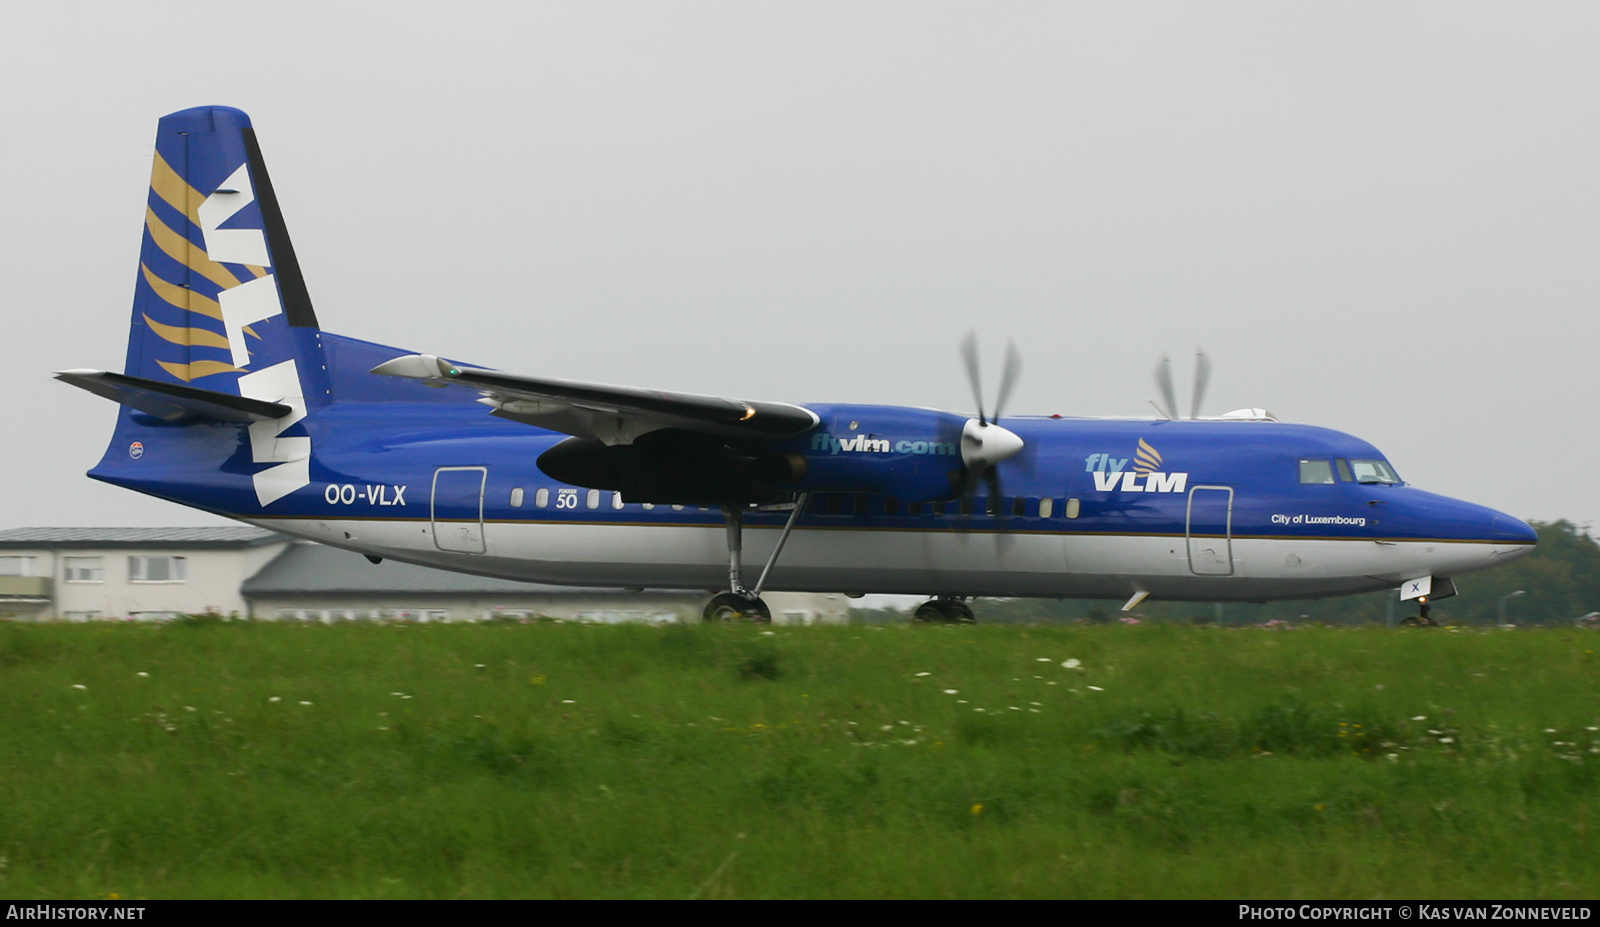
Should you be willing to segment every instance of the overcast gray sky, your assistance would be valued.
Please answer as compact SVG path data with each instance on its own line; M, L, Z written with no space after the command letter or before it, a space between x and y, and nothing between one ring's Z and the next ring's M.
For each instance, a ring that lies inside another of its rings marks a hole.
M209 524L219 519L85 479L109 439L113 404L49 379L52 369L121 366L157 118L199 104L236 105L253 116L321 322L328 330L519 372L783 401L860 401L971 409L955 344L976 327L993 373L1006 336L1019 340L1027 366L1010 408L1017 413L1149 414L1156 357L1172 352L1184 406L1193 347L1203 343L1216 365L1206 411L1255 406L1374 441L1410 483L1535 519L1600 523L1597 245L1600 241L1600 5L1589 3L760 3L146 3L6 3L0 13L0 274L7 300L3 526Z

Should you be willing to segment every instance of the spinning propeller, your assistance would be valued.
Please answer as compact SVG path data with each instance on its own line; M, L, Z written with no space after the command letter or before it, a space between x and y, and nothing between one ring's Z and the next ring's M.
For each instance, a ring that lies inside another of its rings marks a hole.
M1157 409L1169 420L1178 420L1177 404L1170 371L1170 361L1167 355L1163 354L1154 371L1155 378L1165 401L1165 406L1156 405ZM1210 361L1203 349L1197 347L1195 377L1189 420L1198 419L1201 403L1209 380L1211 369Z
M990 513L997 515L1002 497L998 465L1021 451L1025 443L1018 435L998 424L1005 403L1021 372L1021 358L1013 340L1009 342L1002 372L997 400L991 416L984 412L977 345L975 333L970 332L961 342L960 349L978 409L978 417L965 421L960 440L960 450L964 468L961 490L962 497L970 497L980 481L988 486Z

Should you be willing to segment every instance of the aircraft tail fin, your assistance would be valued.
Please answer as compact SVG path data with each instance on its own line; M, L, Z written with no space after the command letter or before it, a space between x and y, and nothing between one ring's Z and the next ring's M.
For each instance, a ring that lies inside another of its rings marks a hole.
M249 116L236 109L211 105L176 112L159 120L124 372L66 371L59 378L122 404L113 439L93 477L193 505L229 513L261 512L309 484L313 440L302 421L309 413L334 401L323 339ZM242 425L246 439L214 425Z
M127 375L158 381L190 384L214 391L248 395L251 373L298 360L295 380L314 378L322 365L306 363L316 351L317 320L249 117L239 110L214 106L189 109L162 118L159 122L125 369ZM313 403L327 398L325 385L307 381L302 396ZM272 402L282 397L255 396Z

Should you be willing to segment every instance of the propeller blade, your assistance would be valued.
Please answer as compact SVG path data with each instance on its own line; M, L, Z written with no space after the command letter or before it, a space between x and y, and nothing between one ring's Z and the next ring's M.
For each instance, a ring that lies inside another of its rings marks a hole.
M1192 400L1190 419L1197 419L1204 394L1208 385L1211 372L1211 366L1208 356L1202 348L1197 347L1194 390Z
M975 332L970 330L960 344L960 349L977 407L978 416L980 424L987 424L982 400L978 353Z
M1170 361L1167 355L1163 353L1154 371L1156 380L1166 404L1158 409L1170 420L1177 418L1177 406L1170 371Z
M996 555L1003 560L1013 547L1014 541L1011 523L1012 512L1005 499L998 468L994 467L985 472L984 477L988 492L988 514L993 518L995 530L994 534Z
M1020 377L1022 364L1021 356L1013 340L1009 340L999 389L999 393L992 420L998 422L1012 389Z

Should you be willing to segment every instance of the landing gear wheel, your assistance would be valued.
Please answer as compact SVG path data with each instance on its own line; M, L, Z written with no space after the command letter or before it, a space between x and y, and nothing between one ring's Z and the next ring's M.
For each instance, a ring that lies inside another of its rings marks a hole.
M743 621L765 624L772 622L769 607L758 597L741 595L730 592L716 594L705 607L702 619L707 622L728 623Z
M912 621L920 623L957 624L968 624L975 623L975 616L969 606L959 600L945 599L934 599L920 605L913 613Z
M1430 606L1425 599L1421 601L1419 610L1420 614L1414 617L1409 617L1403 620L1402 624L1421 627L1438 627L1437 623L1429 616Z

